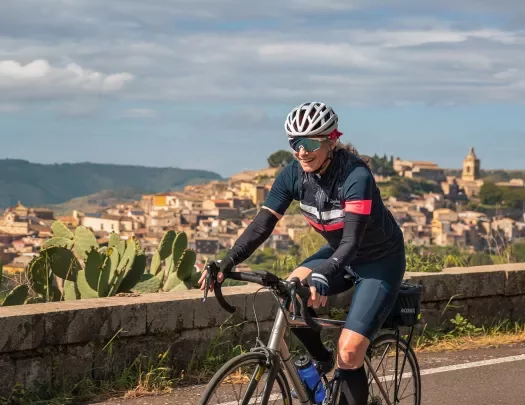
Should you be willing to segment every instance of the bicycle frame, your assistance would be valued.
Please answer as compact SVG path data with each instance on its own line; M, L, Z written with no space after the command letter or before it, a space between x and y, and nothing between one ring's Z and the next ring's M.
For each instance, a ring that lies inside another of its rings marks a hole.
M312 318L306 309L307 301L311 295L308 287L302 285L297 277L289 281L281 280L270 272L260 272L237 272L227 273L228 278L257 283L264 286L274 288L279 292L282 299L280 308L277 312L267 345L258 340L259 345L252 351L262 352L266 358L265 364L260 364L256 369L249 382L246 396L242 404L247 405L261 377L266 369L268 373L261 404L267 405L274 384L278 374L281 370L281 363L288 376L285 380L289 379L301 404L311 403L308 393L296 369L288 348L284 339L285 332L289 323L296 327L302 326L318 330L322 328L337 328L341 329L344 325L344 321L340 321L320 318ZM218 272L218 268L215 262L211 262L206 280L206 286L204 296L205 301L211 280L215 285L215 294L219 303L226 311L232 313L236 310L223 297L219 283L214 278ZM364 359L373 380L377 385L387 405L393 405L378 376L377 371L372 368L368 349ZM398 365L400 341L399 328L394 326L396 333L396 359L394 381L395 386L394 395L394 403L398 404ZM329 386L329 403L333 402L339 394L339 380L336 375ZM401 368L400 378L403 379L403 373L414 328L412 325L408 341L404 343L407 347ZM388 353L388 349L384 350L380 364ZM302 316L290 316L289 307L292 314L300 312ZM369 379L368 384L373 382ZM300 297L301 301L295 299Z
M298 316L294 318L290 317L288 320L283 310L279 310L276 316L272 330L266 348L272 355L272 361L262 399L262 404L267 404L270 397L272 387L280 365L278 359L282 362L300 403L304 404L311 403L309 397L301 379L296 369L288 347L284 339L284 335L288 324L295 326L302 326L307 327L302 317ZM372 366L369 357L365 356L365 362L387 405L393 405L388 396L380 380ZM312 318L325 328L342 328L344 325L344 321L340 321L320 318ZM396 345L395 398L397 401L397 360L399 352L399 345ZM337 397L339 386L337 383L336 389L332 392ZM406 359L405 355L401 371L402 375ZM396 335L399 339L399 330L397 330ZM412 334L413 327L409 339L409 345Z

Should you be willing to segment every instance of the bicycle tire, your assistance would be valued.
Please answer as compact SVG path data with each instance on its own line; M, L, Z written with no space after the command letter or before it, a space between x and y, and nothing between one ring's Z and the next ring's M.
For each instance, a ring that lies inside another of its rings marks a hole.
M252 364L266 368L265 364L267 359L265 354L261 352L252 352L239 355L230 360L226 363L216 372L207 385L201 397L199 404L202 405L216 404L210 401L214 394L221 385L225 378L240 367L246 365ZM287 378L281 366L279 364L279 370L276 377L276 381L278 385L283 404L292 404L292 399ZM232 401L230 397L226 402L232 405ZM258 404L257 399L254 404ZM275 392L272 397L276 395ZM260 380L256 383L259 384ZM275 382L273 386L275 388Z
M410 366L412 376L414 377L414 398L413 402L409 400L404 402L394 402L393 393L391 399L390 398L390 390L389 393L389 399L391 400L394 405L409 405L421 405L421 378L419 365L415 353L406 340L402 338L399 338L399 343L400 347L398 364L401 365L405 353L407 353L407 360L405 363L405 368L403 374L407 374L407 365ZM375 339L374 339L367 353L368 357L373 350L378 350L380 347L390 343L394 349L398 340L395 334L391 333L387 333L379 336ZM370 392L369 403L374 404L372 395L375 393ZM369 377L369 382L372 377L369 371L367 369L367 374ZM369 357L371 363L373 359ZM383 402L374 402L380 404ZM381 394L377 395L381 398ZM378 372L378 377L381 377Z

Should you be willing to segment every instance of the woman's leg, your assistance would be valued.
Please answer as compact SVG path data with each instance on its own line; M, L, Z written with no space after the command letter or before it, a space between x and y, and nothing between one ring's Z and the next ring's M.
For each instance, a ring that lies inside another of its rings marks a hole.
M363 363L370 342L389 314L395 302L405 271L405 256L404 249L383 258L372 262L355 265L351 268L358 278L356 287L343 332L340 337L338 347L338 371L342 380L340 405L366 405L368 397L368 383Z
M309 328L303 327L291 328L292 333L294 334L307 350L314 359L320 362L331 361L332 354L324 345L322 341L320 332L316 332ZM325 245L316 253L303 261L298 267L288 278L289 279L295 276L299 277L302 280L308 277L312 270L321 264L331 256L333 252L329 245ZM317 317L315 310L309 306L308 311L311 317ZM341 282L333 284L340 284L345 281L341 279ZM350 285L347 289L348 289L352 286Z

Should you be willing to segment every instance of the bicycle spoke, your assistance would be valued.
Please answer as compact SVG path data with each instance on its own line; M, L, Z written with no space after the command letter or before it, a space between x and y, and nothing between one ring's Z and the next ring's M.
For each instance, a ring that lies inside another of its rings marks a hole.
M205 403L209 405L221 404L226 405L260 405L264 397L264 394L268 381L269 370L264 366L264 359L255 354L240 357L238 364L226 369L213 381L207 393L203 394L206 398ZM289 404L287 387L284 374L281 370L277 375L272 386L268 402L269 404L282 405ZM245 357L248 360L242 361Z
M240 387L239 391L239 395L237 395L237 393L235 389L235 385L233 384L231 384L231 387L234 395L238 403L240 401L240 397L242 389L242 387Z
M409 384L412 380L412 378L410 378L406 385L404 390L401 392L400 397L402 397L407 388L408 388ZM413 393L412 395L414 395Z
M387 335L377 338L374 345L370 351L369 358L370 364L368 372L369 388L369 404L386 404L387 400L394 405L420 405L419 392L419 375L413 363L414 359L414 355L412 351L407 352L406 341L397 339L396 335ZM377 382L373 377L373 371L377 376ZM398 355L396 358L396 350L399 350ZM397 398L393 397L397 392Z
M384 359L390 347L390 344L388 344L383 353L379 364L377 369L375 371L377 375L377 372L379 368L383 362Z

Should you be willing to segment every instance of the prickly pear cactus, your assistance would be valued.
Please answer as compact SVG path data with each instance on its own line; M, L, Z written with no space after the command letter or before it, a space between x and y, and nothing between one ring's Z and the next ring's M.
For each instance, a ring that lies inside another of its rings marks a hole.
M67 226L60 221L54 221L52 225L51 226L54 236L60 238L70 239L70 240L74 239L74 235L67 227Z
M75 281L77 273L81 268L81 266L71 250L63 247L53 247L43 250L41 254L45 256L48 261L51 271L57 276L65 280Z
M41 295L44 301L59 301L62 294L55 284L54 274L51 270L51 261L49 255L46 253L41 253L38 257L33 258L26 269L26 277L29 281L34 291ZM55 263L60 262L60 259L54 258Z
M188 243L187 234L186 236L185 232L181 232L177 234L173 243L172 252L172 261L175 266L177 266L183 255L187 249Z
M108 296L110 290L109 285L110 279L114 279L115 275L119 261L119 255L118 251L116 247L108 248L102 269L98 282L98 287L97 289L99 297L104 297Z
M74 243L72 239L70 239L62 237L55 237L45 241L42 245L42 249L47 249L53 247L62 247L68 249L72 249Z
M76 300L81 298L81 296L76 284L76 283L65 279L64 284L64 300Z
M146 266L146 257L143 251L137 251L138 243L133 239L129 239L126 246L123 256L119 255L118 247L121 243L114 241L112 244L105 252L101 252L93 246L87 255L85 269L78 271L76 287L82 299L113 296L120 292L129 291L140 281ZM68 295L73 298L73 293Z
M74 245L75 251L78 256L84 260L87 260L88 253L93 247L97 248L99 247L96 239L92 232L87 228L83 226L78 226L75 231Z
M29 289L28 285L19 285L9 292L1 306L7 306L20 305L24 304L28 295Z
M114 232L112 232L109 238L108 244L108 248L117 247L119 247L118 246L120 242L120 236Z
M45 242L43 248L54 247L61 247L69 249L73 248L77 256L83 260L87 260L87 255L92 247L99 248L98 244L94 235L89 229L83 226L80 226L76 228L74 233L69 230L66 225L59 221L54 221L51 227L53 232L54 238L51 239Z
M173 244L175 240L177 235L175 231L171 230L170 230L165 233L165 234L159 244L158 250L157 250L160 260L164 260L166 259L172 254Z
M144 274L139 282L132 289L133 292L137 292L141 294L154 293L158 292L162 285L162 281L157 277L151 274Z
M194 251L189 249L185 249L177 263L173 263L168 274L167 280L163 286L163 291L171 291L183 283L187 289L191 289L193 285L192 280L197 277L193 273L197 273L195 269L196 255ZM176 247L174 242L174 250L180 247ZM183 287L179 287L179 289L183 289ZM172 256L175 257L175 252Z
M146 255L141 251L135 258L131 267L129 271L126 273L118 290L118 292L127 292L131 290L140 280L145 271L146 267Z
M175 231L171 230L165 233L152 257L149 271L141 277L140 281L132 291L145 292L170 291L182 283L186 283L188 288L194 287L199 276L195 270L196 253L188 248L188 240L187 235L183 232L176 233ZM154 276L157 280L153 280L150 276Z
M194 251L188 248L188 239L185 233L171 230L166 232L152 258L150 269L146 269L147 259L136 238L121 240L119 234L113 233L109 236L108 246L99 246L93 233L84 226L79 226L72 232L61 222L55 221L52 226L54 237L44 243L39 256L32 260L26 270L27 276L33 288L40 296L30 298L33 302L59 300L71 300L113 296L122 292L130 292L149 293L162 291L184 290L198 287L199 273L195 270L196 255ZM56 286L55 277L64 280L62 293Z

